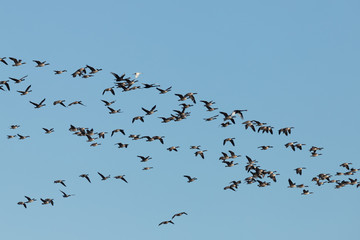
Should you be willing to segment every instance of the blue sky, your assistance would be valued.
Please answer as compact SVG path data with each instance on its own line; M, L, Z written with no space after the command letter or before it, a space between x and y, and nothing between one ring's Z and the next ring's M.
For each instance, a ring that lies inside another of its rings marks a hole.
M0 176L2 191L1 237L12 239L28 238L77 239L120 238L137 239L227 239L252 238L301 239L305 237L333 239L355 238L359 191L354 185L335 190L333 183L319 187L309 180L320 173L345 172L339 165L344 162L352 162L354 168L360 168L360 163L356 159L358 146L359 96L358 68L360 51L359 2L354 1L187 1L64 1L57 3L46 1L3 2L1 9L1 56L21 58L28 64L18 67L0 65L1 80L29 75L22 84L10 83L11 91L0 91L2 172ZM162 124L158 117L169 116L173 109L180 109L175 93L183 94L196 91L196 100L214 100L219 110L230 113L233 109L246 109L245 120L259 120L278 128L295 126L291 136L260 134L244 129L241 119L235 118L236 124L225 128L220 128L221 118L207 123L202 119L211 116L200 102L190 109L192 115L183 121ZM231 180L243 180L250 175L244 170L245 154L257 160L262 168L279 171L278 181L265 188L244 184L235 192L222 190ZM142 89L125 93L116 88L116 95L102 94L103 89L113 86L113 77L110 72L130 74L141 71L139 82L160 84L163 89L172 86L172 92L160 96L156 89ZM68 129L70 124L109 132L117 128L124 128L127 136L117 133L111 138L108 134L98 147L91 148L84 138L74 136ZM104 69L92 78L72 78L70 73L87 64ZM228 149L242 155L237 166L227 168L217 159ZM130 140L129 134L165 136L165 143ZM300 189L288 189L287 178L307 185L314 194L302 197ZM133 117L144 114L140 107L149 108L156 104L158 111L141 122L130 123ZM110 115L100 99L115 100L114 109L122 108L123 113ZM67 103L81 99L86 106L53 106L51 102L64 98ZM292 141L307 143L304 150L294 152L283 145ZM103 182L98 175L97 171L110 176L125 174L129 184L113 178ZM194 155L189 145L200 145L207 150L204 160ZM183 210L189 215L175 218L175 225L156 225ZM312 146L324 147L321 157L311 158L308 149ZM24 195L39 199L25 209L15 203L25 200ZM27 140L6 139L6 135L19 133L32 136ZM39 198L54 198L55 206L41 206ZM39 102L45 97L47 106L35 110L29 101ZM33 92L21 97L15 90L23 90L31 83ZM43 68L35 68L35 59L48 61L50 65ZM235 137L235 147L221 144L226 137ZM152 156L152 161L141 163L137 155ZM113 145L118 142L129 143L128 149L119 149ZM295 167L307 167L302 176L295 175ZM184 174L199 178L194 183L187 183ZM89 173L92 183L78 177L81 173ZM66 179L67 188L52 182L58 179ZM178 153L165 151L169 146L180 146ZM75 196L63 200L59 189ZM45 136L42 127L55 129L54 133ZM256 147L273 144L273 149L262 151ZM52 71L66 69L67 73L57 76ZM17 131L9 129L12 124L22 125ZM146 166L155 167L149 171L140 170ZM340 176L333 179L348 180Z

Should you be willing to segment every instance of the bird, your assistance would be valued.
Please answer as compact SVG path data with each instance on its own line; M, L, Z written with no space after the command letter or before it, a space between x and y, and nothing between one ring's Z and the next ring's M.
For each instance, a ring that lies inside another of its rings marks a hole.
M293 181L289 178L288 180L289 184L288 188L295 188L296 186L296 184L292 182Z
M137 158L138 156L141 160L141 162L146 162L151 159L153 159L149 156L146 156L146 157L138 155Z
M82 174L78 177L85 178L90 184L91 182L91 181L89 177L89 174Z
M160 93L158 94L164 94L169 92L170 91L171 91L172 86L169 87L165 89L156 88Z
M302 195L306 195L313 194L313 192L309 192L309 190L307 190L303 189L303 191Z
M45 62L47 61L40 62L42 61L37 60L33 60L33 62L37 63L36 67L43 67L47 65L48 65L50 64Z
M55 199L52 199L48 198L44 199L40 198L41 202L42 200L42 205L43 205L51 204L53 207L54 203L53 200Z
M54 70L55 75L57 75L61 74L65 72L67 72L67 70Z
M136 72L132 75L134 75L135 79L139 77L142 73L140 72Z
M10 85L8 84L9 80L5 80L7 81L0 81L0 85L5 85L9 92L10 90Z
M78 105L76 104L80 105L85 106L82 102L83 101L73 101L75 102L72 102L67 106Z
M14 62L15 63L11 66L20 66L24 64L26 64L26 62L22 62L22 60L20 59L18 59L11 57L8 58Z
M147 89L148 88L154 88L155 86L155 88L160 86L161 85L151 84L141 83L145 86L143 88Z
M120 175L113 177L116 179L120 179L127 183L128 183L126 179L125 180L125 175Z
M59 183L63 185L65 188L66 186L64 182L66 180L55 180L54 183Z
M118 109L116 110L110 107L106 107L110 110L109 114L122 113L121 110L122 109Z
M31 89L30 91L31 85L30 85L23 91L18 91L20 90L16 91L22 94L19 95L23 95L21 96L26 95L29 93L33 91Z
M156 109L155 111L156 105L154 105L150 110L144 109L146 108L140 108L147 113L146 114L146 115L150 115L158 111Z
M285 146L286 148L291 147L294 152L295 150L295 144L298 142L288 142L290 143L286 143Z
M227 138L223 140L223 145L227 144L226 143L226 142L230 142L233 146L235 146L234 139L236 138Z
M141 170L148 170L153 169L153 167L145 167Z
M85 66L90 69L91 73L90 71L90 74L94 74L102 70L103 69L96 69L88 65Z
M128 146L128 144L118 143L114 144L119 146L117 147L120 148L127 148Z
M346 162L339 165L341 166L339 167L343 167L347 169L348 170L350 170L349 165L353 163L348 163Z
M132 119L132 123L133 123L137 120L141 120L139 121L144 122L144 116L137 116Z
M206 150L200 150L198 151L197 151L194 153L196 157L197 156L200 155L203 160L204 158L204 152L208 151Z
M106 94L104 93L107 92L111 92L114 96L115 94L114 87L112 87L104 89L102 95Z
M10 129L16 129L20 127L20 125L12 125L11 124Z
M185 212L179 212L181 213L177 213L172 216L172 219L175 219L173 218L178 217L184 215L189 215Z
M42 104L45 102L46 98L45 98L39 103L35 103L31 101L28 101L36 107L33 108L40 108L46 106L46 104Z
M295 128L293 127L285 127L287 128L282 128L278 130L279 136L282 132L283 133L287 136L287 135L291 134L291 129Z
M19 205L23 205L25 209L26 207L27 209L27 206L25 202L19 201L21 202L16 203Z
M183 176L189 180L186 182L190 183L198 179L196 177L192 178L190 176L186 175Z
M101 178L102 181L104 181L110 178L110 175L106 176L106 177L99 172L97 172Z
M171 152L172 151L177 151L175 152L179 151L176 149L180 147L178 146L172 146L166 149Z
M204 118L205 121L212 121L216 119L218 119L216 118L220 115L216 115L208 118Z
M27 196L24 197L28 200L24 203L31 203L38 200L34 199L36 198L31 198Z
M120 132L124 135L125 135L125 131L122 129L116 129L112 131L111 136L111 138L114 134L115 133Z
M9 77L9 79L15 82L16 83L20 83L26 80L24 79L29 76L27 75L25 75L25 76L18 79L16 78Z
M168 223L175 224L170 220L166 221L162 221L158 226L165 224L170 224Z
M268 146L270 145L266 146L261 146L257 147L260 148L262 150L268 150L269 148L273 148L273 146Z
M100 100L105 103L105 106L109 106L116 102L116 100L112 101L109 101L111 102L104 100Z
M302 170L307 168L303 167L300 167L293 170L297 171L296 172L296 174L302 175Z
M63 194L63 198L67 198L71 196L74 196L74 194L67 194L64 192L60 190L59 191Z
M30 137L31 136L25 136L18 134L17 135L19 138L19 140L23 140Z
M194 95L198 94L196 93L189 92L191 93L187 93L185 96L185 97L189 97L193 102L195 105L196 103L196 101Z
M54 132L54 128L49 129L45 128L42 129L45 131L45 134L49 134Z
M6 65L7 65L9 64L5 61L6 57L2 57L1 59L0 57L0 61L4 63Z
M202 146L198 145L196 146L190 146L190 149L196 149L200 150L200 147Z

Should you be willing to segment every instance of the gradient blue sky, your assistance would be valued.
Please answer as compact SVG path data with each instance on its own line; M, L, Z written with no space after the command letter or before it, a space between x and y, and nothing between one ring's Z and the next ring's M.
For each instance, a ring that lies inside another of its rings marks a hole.
M1 8L1 56L22 58L28 64L13 68L0 63L1 80L29 75L25 82L11 86L11 92L0 92L2 173L0 179L2 189L0 226L0 239L96 239L103 238L140 239L288 239L321 238L326 239L357 238L359 190L352 186L337 190L329 184L319 187L309 180L317 174L346 171L338 166L343 162L352 162L354 167L359 168L358 153L359 90L360 20L358 1L102 1L27 1L3 2ZM248 109L244 119L267 122L276 128L295 126L291 136L258 134L245 130L239 118L236 125L220 129L221 119L204 123L203 118L212 116L200 103L191 109L191 116L184 121L161 124L157 117L169 115L173 109L179 109L176 93L197 92L196 99L215 100L217 108L228 113L235 109ZM223 190L229 181L246 178L244 155L257 159L261 168L279 171L278 182L265 189L241 183L237 192ZM113 137L107 136L97 148L91 148L84 138L74 136L68 130L70 124L109 132L117 128L124 128L127 134L155 135L166 136L164 146L157 142L133 141L119 133ZM164 88L172 86L174 91L161 95L154 89L103 95L102 90L113 85L113 77L109 72L126 73L142 72L139 82L158 83ZM227 168L217 160L222 151L232 150L241 155L238 166ZM87 64L104 70L88 79L73 78L68 74ZM25 200L24 195L39 198L55 198L55 207L32 203L25 209L15 203ZM159 111L142 122L131 123L132 117L143 114L141 107L150 108L156 104ZM302 196L300 189L287 189L287 181L289 177L297 183L307 184L314 195ZM123 114L110 115L100 99L117 100L114 108L122 108ZM57 99L66 99L67 103L82 99L86 107L74 106L66 108L51 105ZM114 175L125 174L129 184L113 179L101 182L97 172ZM282 145L291 141L307 143L305 150L293 152ZM205 159L195 158L189 145L200 145L207 150ZM175 219L175 225L156 226L182 210L189 214ZM323 156L311 158L308 149L312 145L324 147ZM28 140L6 139L6 135L16 133L31 135ZM42 68L35 68L32 59L46 60L52 65ZM236 147L221 145L225 137L236 137ZM28 101L40 102L45 96L47 106L36 110ZM34 92L21 97L16 91L25 89L30 83ZM136 155L150 155L154 159L142 164ZM301 177L294 172L294 167L308 167ZM187 184L184 174L198 177L198 181ZM59 189L77 195L63 200ZM67 189L52 182L57 179L66 179ZM273 149L264 152L256 148L261 145L274 145ZM77 176L89 172L92 185ZM115 142L129 143L128 149L117 149ZM44 135L42 127L55 128L54 134ZM167 152L166 147L180 145L179 152ZM56 70L68 69L69 73L57 76L52 73ZM8 129L13 124L22 125L17 131ZM153 166L152 171L142 171L143 166Z

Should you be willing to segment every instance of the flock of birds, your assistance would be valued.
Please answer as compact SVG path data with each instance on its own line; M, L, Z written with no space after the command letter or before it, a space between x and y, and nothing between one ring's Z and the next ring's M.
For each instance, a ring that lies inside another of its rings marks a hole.
M243 120L246 109L236 109L230 112L219 111L214 107L215 101L200 100L207 112L217 112L213 116L202 119L207 122L216 120L221 114L222 118L221 127L225 128L236 123L236 119L240 118L245 129L258 133L275 134L288 136L292 134L294 127L283 127L275 131L274 127L266 123L255 120ZM243 182L247 184L257 184L258 187L266 187L270 186L271 182L277 182L278 172L264 169L259 166L257 161L246 155L246 161L245 170L250 175L243 180L234 180L224 187L224 190L238 191L239 185ZM135 73L130 76L122 75L112 72L114 79L114 86L102 90L102 95L109 94L114 96L119 89L123 92L133 91L139 89L149 89L153 88L157 90L159 94L169 94L172 90L172 86L164 88L157 84L142 83L139 86L139 80L140 72ZM360 186L357 179L349 178L346 180L335 179L334 176L350 176L355 174L359 169L349 167L353 163L346 162L339 165L348 171L341 171L334 174L326 173L320 173L311 179L317 186L321 186L327 183L335 184L334 188L338 189L349 185ZM158 117L162 123L177 122L185 119L189 117L191 113L189 110L197 103L195 96L198 93L192 92L184 94L175 94L179 101L184 103L179 104L181 108L173 111L167 116ZM126 134L124 129L114 129L108 132L104 131L97 132L92 128L71 125L69 129L75 136L84 137L86 141L90 143L90 147L96 147L102 144L99 141L109 135L112 137L117 133ZM233 167L239 164L236 159L242 157L230 149L228 152L221 152L219 159L226 167ZM72 77L90 78L102 70L87 65L78 69L71 74ZM23 84L27 77L27 75L20 78L9 77L9 80L0 81L0 90L5 91L10 91L13 87L10 81L16 84ZM162 144L165 144L165 136L145 136L130 134L128 137L133 140L143 140L150 142L157 140ZM131 122L139 121L144 122L145 116L149 116L154 114L158 111L156 104L150 108L142 108L143 115L133 116ZM302 189L301 195L308 195L313 194L304 183L297 184L288 177L288 188L297 188ZM60 99L53 102L53 106L60 105L66 108L75 105L86 106L80 99L67 104L65 100ZM306 144L298 142L289 142L284 144L285 148L294 151L301 151ZM205 154L208 151L199 145L188 147L194 151L195 157L208 158ZM121 109L117 109L111 106L117 101L109 101L100 99L109 111L109 114L117 114L122 113ZM322 153L323 147L311 146L309 149L310 153L310 157L319 157ZM46 107L47 99L43 98L40 102L32 101L28 102L36 109ZM20 201L17 204L27 208L29 204L38 200L25 195L26 200ZM181 212L173 215L170 220L162 221L159 225L169 224L174 224L173 218L188 214L185 212ZM23 140L30 138L30 136L17 133L6 136L9 139L17 138ZM27 85L24 90L16 90L22 96L32 93L32 85ZM33 60L35 67L40 68L51 65L45 61ZM236 138L230 137L223 140L223 145L236 145ZM13 62L12 66L18 67L26 63L19 59L8 57ZM54 204L54 198L40 198L42 205ZM183 176L189 184L197 180L197 177L186 175ZM146 162L152 159L150 156L145 156L137 155L141 162ZM110 175L105 175L97 171L97 173L102 181L110 179ZM257 146L261 151L266 151L274 147L270 145ZM119 148L128 148L128 143L119 142L114 144ZM307 167L299 167L293 170L300 176ZM90 175L84 172L80 177L91 183ZM53 182L59 184L66 188L65 179L58 179ZM45 134L51 134L55 132L54 128L43 128ZM166 150L177 152L180 146L169 146ZM64 191L60 190L63 198L69 198L75 194L68 194ZM118 175L113 177L128 183L124 175ZM54 70L55 75L65 74L68 70ZM0 58L0 60L3 64L8 65L7 57ZM15 130L21 127L15 124L10 126L10 129ZM147 166L142 170L150 170L152 167ZM192 102L185 102L188 100Z

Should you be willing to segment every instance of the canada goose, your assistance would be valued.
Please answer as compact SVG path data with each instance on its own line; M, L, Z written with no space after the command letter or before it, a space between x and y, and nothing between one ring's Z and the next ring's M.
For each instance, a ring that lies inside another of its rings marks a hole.
M166 149L171 152L172 151L177 151L175 152L179 151L176 149L180 147L178 146L172 146Z
M302 170L307 168L303 167L300 167L293 170L297 171L296 172L296 174L302 175Z
M90 74L94 74L102 70L103 69L96 69L88 65L85 66L91 70Z
M200 145L196 146L190 146L190 149L196 149L200 150L201 145L200 147Z
M112 131L111 136L111 138L114 134L115 133L120 132L124 135L125 135L125 131L122 129L116 129Z
M9 65L8 64L4 59L6 59L6 57L2 57L1 59L0 57L0 61L4 63L5 65Z
M105 138L105 134L107 134L107 132L100 132L98 133L97 133L99 138L103 138L104 139Z
M153 169L153 167L145 167L141 170L148 170Z
M40 108L44 106L46 106L46 104L43 104L46 99L45 97L40 103L35 103L31 101L28 101L36 107L33 108Z
M195 105L196 103L196 101L194 95L198 94L196 93L189 92L191 93L187 93L185 96L185 97L189 97L193 102Z
M229 189L233 191L236 191L233 186L234 185L228 185L230 186L225 186L224 189L225 190Z
M238 163L234 163L234 161L225 161L225 160L222 162L226 164L225 168L226 167L232 167L236 165L238 165Z
M88 138L87 142L92 142L97 139L99 138L93 138L89 135L86 135L87 139Z
M150 142L151 142L155 140L153 137L148 136L144 136L140 138L144 139L142 138L144 138L148 139L145 141Z
M228 115L228 114L224 112L220 112L220 114L224 115L223 121L224 120L225 121L230 120L234 125L235 123L235 121L233 117L235 115Z
M235 146L234 139L236 138L227 138L223 140L223 145L227 144L226 143L226 142L230 142L233 146Z
M162 119L162 122L160 123L167 123L171 121L172 120L174 120L172 118L158 117L158 118Z
M30 91L31 85L30 85L23 91L16 91L22 94L19 95L23 95L21 96L26 95L29 93L33 91L31 89Z
M269 148L273 148L273 146L268 146L270 145L266 146L261 146L257 147L260 148L262 150L268 150Z
M179 97L179 100L177 101L184 101L188 99L188 96L180 94L173 94Z
M118 148L127 148L129 144L125 144L118 142L120 143L116 143L113 145L118 145Z
M88 182L91 183L91 181L89 177L89 174L82 174L80 175L79 176L79 177L87 179Z
M105 103L105 106L109 106L116 102L116 100L109 102L105 100L100 100Z
M25 209L26 207L27 209L26 203L21 201L21 202L16 203L19 205L23 205Z
M34 199L36 198L31 198L27 196L24 197L28 200L24 203L31 203L38 200Z
M160 85L152 84L141 83L145 86L142 88L148 89L149 88L160 87Z
M245 129L248 129L250 127L255 133L255 130L256 132L255 127L251 121L247 121L242 123L245 125Z
M290 178L288 180L289 184L288 188L295 188L296 186L296 184L292 182Z
M119 82L117 81L123 81L125 77L125 74L124 74L120 76L118 74L111 72L111 74L115 77L115 81Z
M347 169L348 170L350 170L349 165L353 164L352 163L348 163L346 162L341 164L340 163L340 167L343 167Z
M47 65L48 65L50 64L45 62L47 61L40 62L42 61L37 60L33 60L33 62L37 63L36 67L43 67Z
M165 136L153 136L153 137L154 140L158 140L162 143L160 144L164 144L164 142L163 138L165 138Z
M129 138L132 138L132 140L138 140L144 138L139 136L141 135L130 134L132 135L129 135Z
M200 155L203 160L204 158L204 152L208 151L206 150L200 150L194 153L196 157L197 156Z
M173 220L176 216L177 217L184 215L189 215L185 212L179 212L181 213L174 214L172 217Z
M101 178L102 181L104 181L110 178L110 175L109 175L106 177L99 172L97 172Z
M322 155L321 153L312 152L311 157L316 157Z
M141 162L146 162L151 159L153 159L149 156L146 156L146 157L138 155L137 158L138 156L141 160Z
M200 102L204 103L205 108L206 107L209 107L214 104L216 103L213 101L209 101L201 100Z
M14 81L16 83L22 83L20 82L25 81L25 79L28 75L25 76L19 79L15 78L9 77L9 79Z
M345 174L341 172L338 172L334 175L339 176L341 176Z
M107 92L111 92L114 96L115 94L114 87L110 87L112 88L108 88L104 89L102 95L106 94L104 93Z
M156 109L155 111L156 105L155 105L150 109L152 110L148 110L144 108L140 108L147 113L146 114L146 115L150 115L158 111Z
M23 140L30 137L31 136L23 136L19 134L16 135L19 137L19 140Z
M9 92L10 90L10 85L8 84L9 80L5 80L7 81L0 81L0 85L5 85Z
M7 139L11 139L16 137L18 135L7 135Z
M295 144L298 142L288 142L290 143L286 143L285 146L287 148L290 146L294 152L295 150Z
M261 126L259 127L257 132L260 132L262 129L262 133L266 132L267 133L273 134L273 127L269 126Z
M123 113L121 111L121 109L118 109L116 110L110 107L106 107L110 110L109 114Z
M198 179L196 177L192 178L190 176L186 175L183 176L189 180L186 182L190 183Z
M44 199L40 198L41 202L42 200L42 205L43 205L51 204L53 207L54 203L53 200L55 199L52 199L48 198Z
M90 144L90 147L95 147L101 145L101 143L94 143Z
M178 105L183 107L183 111L184 110L190 107L194 106L194 105L182 103L183 104L180 104Z
M55 75L57 75L61 74L65 72L67 72L67 70L54 70Z
M59 183L63 185L65 188L66 186L64 182L66 180L55 180L54 183Z
M297 148L301 150L302 150L302 146L307 145L305 144L298 143L294 146Z
M49 129L45 128L41 128L45 131L45 134L49 134L54 132L54 128Z
M11 57L8 58L14 62L15 63L11 66L20 66L24 64L26 64L26 62L22 62L22 60L20 59L18 59Z
M213 116L209 118L204 118L205 121L212 121L216 119L218 119L216 118L220 115L217 115Z
M170 224L168 223L175 224L170 220L168 221L162 221L158 226L162 225L163 224Z
M304 185L304 184L300 184L295 186L298 188L300 188L309 187Z
M12 125L11 124L10 129L16 129L20 127L20 125Z
M219 156L219 160L225 161L226 160L231 158L225 153L224 152L220 152L224 155L220 157Z
M230 156L231 154L230 158L235 159L233 158L241 157L241 155L237 155L232 151L229 150Z
M242 120L244 118L242 112L248 111L246 110L234 110L231 114L231 116L235 116L233 115L238 114Z
M95 75L85 74L81 77L85 79L86 79L94 76Z
M75 101L71 103L67 106L77 105L78 104L84 106L86 106L81 102L83 101Z
M141 120L139 121L144 122L144 116L137 116L132 119L132 123L133 123L137 120Z
M265 187L270 185L270 182L268 182L257 180L258 183L260 183L256 186L261 187Z
M126 179L125 180L125 175L120 175L113 177L116 179L120 179L127 183L128 183Z
M64 192L60 190L59 191L63 194L63 198L67 198L71 196L74 196L74 194L67 194Z
M218 108L214 108L209 106L206 106L207 110L207 111L211 112L217 110L218 110ZM218 116L218 115L217 114L217 116Z
M314 152L319 151L323 149L322 147L318 147L312 146L309 150L310 152Z
M350 185L357 185L358 184L357 179L353 179L349 178L350 182Z
M284 128L278 130L279 136L282 132L283 133L287 136L287 135L291 134L291 129L294 129L294 127L288 127Z
M313 192L309 192L309 190L303 189L303 191L302 195L306 195L313 194Z
M164 90L165 89L156 88L159 92L160 90L160 94L164 94L169 92L170 91L171 91L172 86L170 86L170 87Z

